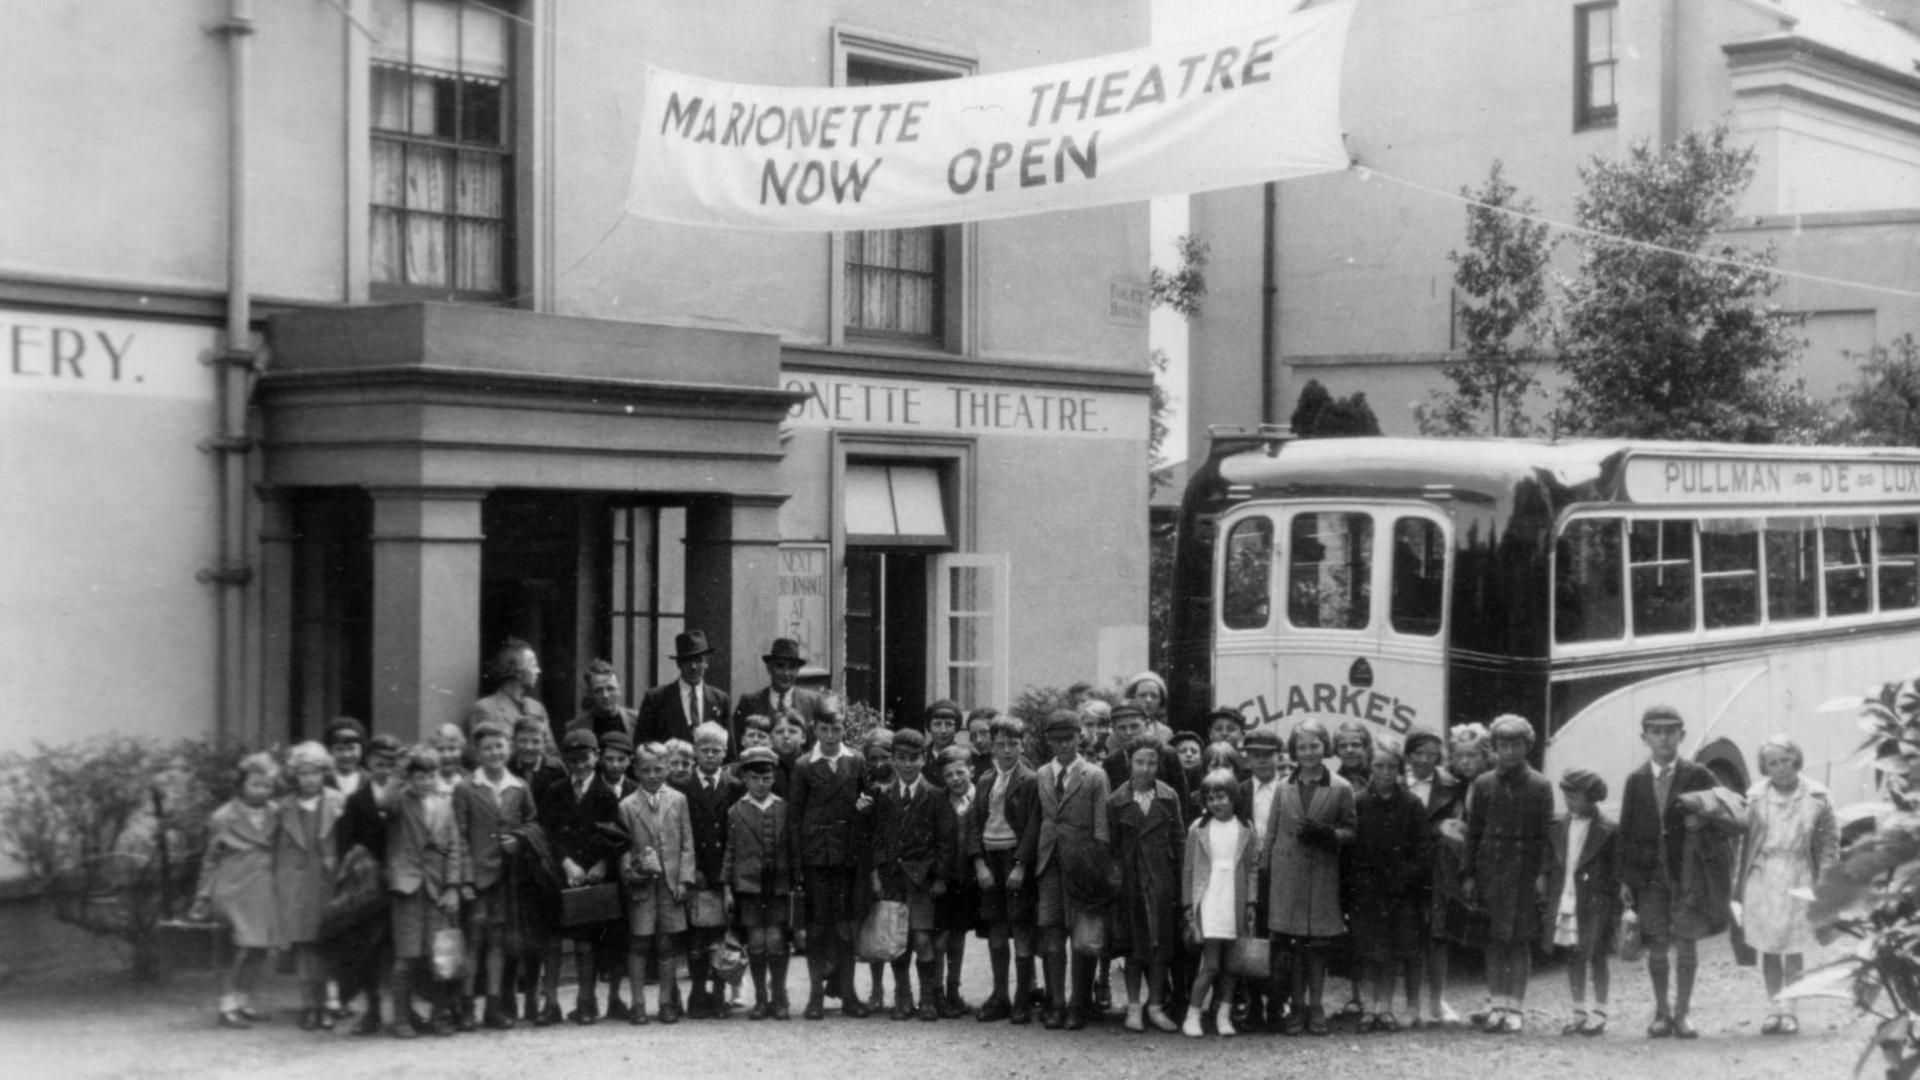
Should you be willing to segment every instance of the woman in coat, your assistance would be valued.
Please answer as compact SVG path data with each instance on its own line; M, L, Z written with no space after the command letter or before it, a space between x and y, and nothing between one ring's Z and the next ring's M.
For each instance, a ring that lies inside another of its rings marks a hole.
M1327 953L1346 928L1340 904L1340 851L1355 835L1357 820L1352 788L1325 764L1333 740L1323 725L1311 719L1296 724L1289 738L1289 755L1296 763L1295 772L1273 799L1268 836L1269 926L1276 947L1288 950L1292 957L1292 1006L1284 1030L1289 1034L1328 1035L1323 1005Z
M1126 958L1125 981L1128 998L1126 1027L1141 1032L1149 1021L1162 1031L1178 1030L1164 1010L1163 995L1167 969L1178 943L1183 814L1176 791L1156 778L1160 767L1159 742L1142 734L1128 743L1129 783L1109 797L1110 850L1121 871L1121 891L1111 928L1109 951ZM1146 977L1148 999L1143 1012L1139 994L1143 973Z
M1554 799L1550 782L1526 763L1533 740L1533 726L1524 718L1504 714L1491 725L1490 738L1497 766L1475 780L1469 794L1463 892L1484 905L1487 916L1487 969L1492 1008L1483 1030L1493 1034L1518 1034L1523 1029L1524 999L1531 971L1531 948L1541 928L1539 883L1549 861Z

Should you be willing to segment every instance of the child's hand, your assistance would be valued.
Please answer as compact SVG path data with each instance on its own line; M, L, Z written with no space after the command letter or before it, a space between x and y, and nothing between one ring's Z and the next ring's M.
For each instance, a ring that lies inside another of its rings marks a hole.
M877 896L882 893L881 877L878 871L876 870L871 872L870 876L872 892Z
M947 883L943 880L936 880L931 884L929 892L932 896L937 897L945 895L947 891Z
M985 891L991 890L995 887L992 872L984 866L976 866L976 882L980 890Z
M863 791L857 799L855 805L856 811L864 813L868 811L873 805L873 797L868 793Z
M723 889L723 908L730 918L735 908L735 903L734 892L730 886Z
M1007 889L1011 892L1018 892L1024 883L1025 876L1024 865L1015 865L1008 874Z
M517 855L520 845L520 838L514 833L502 833L499 838L503 853L509 856Z
M189 921L196 922L206 922L211 920L212 908L209 897L199 897L194 902L188 914Z
M694 889L704 891L708 888L704 873L696 869L694 884Z
M562 865L568 887L578 887L584 882L585 876L584 871L570 858L565 858Z
M458 892L454 890L442 891L436 902L442 911L449 915L458 915L460 900Z
M1476 901L1474 883L1471 878L1463 877L1459 881L1459 887L1462 899L1471 905Z

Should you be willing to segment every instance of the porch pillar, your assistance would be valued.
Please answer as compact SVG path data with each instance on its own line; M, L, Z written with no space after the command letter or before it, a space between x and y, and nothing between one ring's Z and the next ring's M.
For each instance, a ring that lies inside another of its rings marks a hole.
M720 653L710 671L710 679L736 697L764 685L766 674L760 658L777 630L779 514L785 495L740 495L689 502L687 521L687 627L703 629Z
M443 723L458 722L478 695L480 662L481 510L485 489L383 488L370 490L373 502L372 724L375 730L413 741Z

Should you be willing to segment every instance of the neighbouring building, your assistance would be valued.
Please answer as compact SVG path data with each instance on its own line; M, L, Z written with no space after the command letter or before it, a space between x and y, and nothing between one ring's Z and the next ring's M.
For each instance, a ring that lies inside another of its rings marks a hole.
M558 723L574 714L590 658L611 658L632 696L670 677L673 634L697 626L719 645L712 679L740 693L765 684L759 656L775 636L795 638L836 688L914 723L932 698L1003 707L1026 686L1114 680L1146 662L1148 368L1145 312L1111 300L1146 280L1149 210L1142 204L926 229L766 235L663 226L624 213L644 65L746 84L822 86L962 77L1120 51L1148 43L1146 0L1006 0L931 8L876 0L754 0L702 5L643 0L193 0L109 2L20 6L0 54L9 148L0 170L0 451L4 457L0 647L9 657L2 750L114 732L287 744L343 713L406 737L463 714L499 641L519 636L539 649L543 698Z
M1354 159L1370 169L1198 196L1191 200L1191 226L1211 244L1208 305L1191 330L1190 456L1204 456L1207 424L1285 423L1305 382L1316 378L1338 397L1363 390L1387 434L1415 433L1414 408L1446 385L1438 365L1460 347L1449 251L1465 248L1465 207L1444 195L1480 186L1494 160L1549 220L1572 222L1580 165L1595 155L1618 156L1635 140L1661 141L1726 118L1739 140L1758 150L1757 172L1728 241L1751 247L1777 246L1780 266L1836 281L1787 278L1774 300L1808 316L1803 373L1817 398L1832 398L1855 376L1847 357L1920 326L1920 87L1920 3L1893 0L1364 0L1354 15L1346 60L1342 115ZM1558 265L1571 268L1572 246L1563 242ZM1881 284L1893 292L1856 288L1842 281Z

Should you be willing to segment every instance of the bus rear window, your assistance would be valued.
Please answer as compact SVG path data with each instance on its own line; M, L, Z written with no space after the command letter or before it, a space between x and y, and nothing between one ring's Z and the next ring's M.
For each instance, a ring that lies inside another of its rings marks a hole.
M1273 525L1270 519L1263 517L1250 517L1237 522L1229 533L1226 545L1222 601L1222 619L1226 628L1239 630L1264 628L1269 620Z
M1621 520L1616 518L1574 520L1567 524L1556 544L1555 635L1557 642L1566 643L1619 640L1624 634L1624 606L1620 588L1622 572Z
M1303 628L1358 630L1370 624L1373 519L1365 513L1320 512L1299 514L1291 520L1288 589L1288 618L1293 626Z
M1765 554L1769 621L1785 621L1812 618L1818 615L1817 534L1815 520L1811 518L1774 518L1767 521L1765 539Z
M1707 629L1758 625L1761 617L1759 579L1760 557L1760 523L1752 519L1707 519L1700 522L1700 544L1703 622Z
M1398 633L1425 636L1436 636L1441 628L1446 549L1442 530L1436 522L1422 518L1402 517L1395 522L1390 609L1391 628Z
M1637 520L1630 523L1628 543L1633 630L1636 636L1692 631L1694 627L1694 522L1690 520Z
M1916 574L1920 563L1920 516L1889 516L1879 519L1877 562L1879 603L1881 610L1900 610L1920 607L1920 577Z

